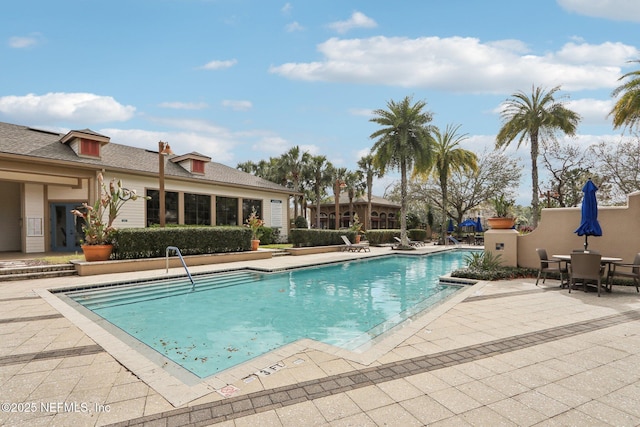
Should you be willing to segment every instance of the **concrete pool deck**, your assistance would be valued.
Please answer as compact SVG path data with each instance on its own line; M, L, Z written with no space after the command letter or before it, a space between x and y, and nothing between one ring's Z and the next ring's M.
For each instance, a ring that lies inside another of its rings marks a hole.
M369 353L350 354L305 340L284 353L278 352L249 365L232 369L203 384L181 384L132 350L122 352L121 343L70 312L46 294L47 289L164 276L163 270L84 277L69 277L0 283L0 425L143 425L147 426L210 425L234 426L383 425L640 425L640 316L640 297L633 288L616 287L598 299L597 294L558 289L558 281L548 280L545 286L536 287L534 279L479 283L377 342ZM272 269L391 253L390 248L372 248L371 253L331 253L192 267L192 273L249 267ZM436 246L421 248L421 252L441 249ZM180 269L171 269L169 274L181 274Z

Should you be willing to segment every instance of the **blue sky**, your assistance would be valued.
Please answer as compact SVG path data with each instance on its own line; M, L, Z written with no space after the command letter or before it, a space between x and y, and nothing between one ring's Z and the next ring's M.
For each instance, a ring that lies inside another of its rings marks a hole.
M500 125L499 106L511 93L537 85L549 88L559 85L569 98L567 105L583 116L575 142L583 145L619 137L607 116L614 102L610 95L621 75L638 67L627 62L639 59L640 0L509 0L389 1L155 0L113 0L106 2L83 0L24 0L7 2L0 17L0 121L60 131L88 128L111 137L112 142L156 150L158 140L168 141L176 154L196 151L226 165L278 156L296 144L314 154L325 154L332 163L352 169L374 143L368 136L378 128L370 121L371 111L408 95L426 102L438 127L459 123L469 136L464 146L478 152L492 145ZM519 202L530 203L529 146L508 150L521 159L524 170ZM380 195L393 176L380 180L374 189Z

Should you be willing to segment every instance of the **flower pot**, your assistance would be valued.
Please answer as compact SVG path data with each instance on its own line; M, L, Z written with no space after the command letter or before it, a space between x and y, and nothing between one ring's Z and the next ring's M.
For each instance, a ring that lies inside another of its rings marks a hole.
M255 239L257 240L251 240L251 250L253 251L257 251L260 243L260 240L259 240Z
M495 217L491 218L487 218L487 221L491 229L512 229L515 224L515 218L507 217Z
M86 261L105 261L109 259L114 245L109 244L105 245L81 245Z
M360 234L356 234L355 237L355 243L358 244L360 243L361 238Z

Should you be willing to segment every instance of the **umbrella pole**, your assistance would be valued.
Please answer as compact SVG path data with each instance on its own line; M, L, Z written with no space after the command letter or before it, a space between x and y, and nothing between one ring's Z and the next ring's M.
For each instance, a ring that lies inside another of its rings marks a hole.
M585 233L584 251L586 252L588 249L588 237Z

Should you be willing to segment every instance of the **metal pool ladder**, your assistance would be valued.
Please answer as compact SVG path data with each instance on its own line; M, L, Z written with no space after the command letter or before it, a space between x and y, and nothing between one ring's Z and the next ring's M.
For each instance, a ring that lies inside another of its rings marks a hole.
M166 249L166 271L168 274L169 264L169 252L170 250L174 250L179 257L186 272L192 284L192 290L194 289L195 285L195 283L189 271L182 255L178 247L174 246L168 246Z

